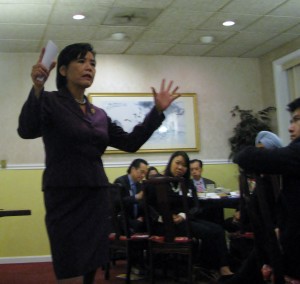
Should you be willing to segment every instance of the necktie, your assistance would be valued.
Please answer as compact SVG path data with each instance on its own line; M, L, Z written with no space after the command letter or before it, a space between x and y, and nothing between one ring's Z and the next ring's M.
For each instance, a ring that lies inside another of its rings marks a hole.
M197 192L204 192L205 190L204 184L203 183L201 179L200 181L198 181L196 185L197 189Z
M138 213L138 205L135 203L133 206L133 214L135 218L137 217ZM137 188L135 183L132 183L131 186L132 194L134 197L137 192Z

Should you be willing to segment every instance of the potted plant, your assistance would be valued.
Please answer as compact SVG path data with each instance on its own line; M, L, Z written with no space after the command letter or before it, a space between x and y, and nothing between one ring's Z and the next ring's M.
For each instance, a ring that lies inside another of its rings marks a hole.
M236 153L244 147L250 145L255 145L255 138L258 133L263 130L271 131L271 127L270 124L271 120L270 113L277 109L274 107L268 107L256 112L252 110L246 110L240 109L240 107L236 105L230 112L233 117L239 117L240 120L233 130L233 136L229 138L230 148L231 146L231 151L229 157L230 160L234 155Z

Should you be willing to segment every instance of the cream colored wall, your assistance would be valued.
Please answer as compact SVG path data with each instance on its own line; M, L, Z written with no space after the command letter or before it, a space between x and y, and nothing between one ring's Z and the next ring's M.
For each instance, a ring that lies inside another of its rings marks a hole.
M210 179L215 180L217 187L222 187L230 189L234 191L238 191L238 186L237 182L238 178L238 167L234 164L229 163L227 164L204 164L203 172L203 176ZM118 176L126 174L127 167L123 167L116 169L118 168L113 169L113 168L106 169L110 182L114 182L114 181ZM158 166L154 164L149 164L154 166L162 173L168 161L166 160L164 164Z
M0 263L2 258L8 258L40 256L46 256L50 255L49 245L44 223L44 215L45 215L41 185L42 170L0 170L0 209L30 209L33 215L27 216L22 216L6 217L0 218ZM226 165L205 165L205 176L215 180L218 185L233 189L237 189L237 170L236 166L232 164ZM115 178L126 173L127 166L120 168L107 168L106 171L110 181L113 182ZM158 170L163 170L165 166L158 166Z
M275 95L275 90L273 72L273 61L285 56L299 49L300 43L300 39L297 39L276 49L260 58L260 66L262 77L261 75L262 87L262 94L263 104L265 107L270 106L276 106ZM276 123L276 117L274 117L274 123Z
M196 93L198 98L200 137L201 149L199 153L189 153L191 158L200 158L207 161L226 161L229 153L227 139L231 136L233 127L237 122L230 117L229 113L234 105L238 105L242 108L257 109L275 104L272 62L280 57L299 49L300 40L296 40L264 56L259 61L254 59L180 57L146 56L127 56L105 55L97 56L97 74L95 82L88 92L150 92L149 86L158 86L162 78L173 79L181 86L180 91ZM11 209L32 209L32 216L5 217L0 219L0 258L23 256L41 256L50 254L44 223L44 208L41 189L41 180L42 170L29 169L25 170L0 170L0 208ZM16 132L18 115L31 86L30 75L30 70L38 55L34 54L8 54L0 54L0 82L2 89L0 96L1 131L0 142L0 160L8 160L8 167L15 168L19 165L25 167L33 167L37 164L42 165L44 160L43 147L40 139L26 141L19 138ZM141 156L162 170L169 156L167 153L153 154L105 155L106 171L111 181L125 173L128 162L137 156ZM216 162L205 166L204 176L216 181L217 185L236 190L238 173L235 165ZM50 90L55 89L55 77L53 73L45 87Z
M44 208L42 199L41 184L41 170L0 170L0 208L9 210L20 209L29 209L33 212L31 216L6 217L0 218L0 257L21 256L44 255L49 255L48 241L45 230L44 221Z
M232 130L237 121L230 116L230 110L236 105L245 108L261 109L262 103L262 97L259 63L257 59L217 58L152 56L97 55L97 74L93 85L87 92L114 93L118 92L139 93L150 92L150 86L159 87L162 78L173 79L180 87L180 91L184 93L196 93L198 98L200 146L200 152L189 152L190 158L200 158L206 162L205 171L205 176L215 180L219 186L237 189L237 173L235 165L226 164L229 153L228 139L232 134ZM44 223L44 207L42 199L41 184L42 169L33 169L37 166L43 167L44 158L43 147L41 139L25 140L19 138L16 131L18 123L18 115L31 87L30 73L31 67L37 60L38 54L1 54L0 55L0 83L1 87L0 100L1 127L0 146L0 160L8 160L8 169L0 170L0 208L11 209L32 209L32 216L9 217L1 218L0 223L0 257L32 256L49 255L49 248ZM118 176L125 173L128 163L136 157L141 157L163 169L170 154L166 153L133 154L105 155L104 160L106 171L111 181ZM53 72L46 85L46 89L51 90L55 89L55 77Z
M139 92L150 92L150 86L159 87L162 78L173 79L180 85L180 91L187 93L196 93L198 98L200 143L201 149L199 153L191 153L191 157L200 157L205 160L226 160L229 155L228 139L232 134L232 130L237 120L230 117L230 111L236 104L243 108L260 109L262 103L259 64L258 59L220 58L186 57L156 56L101 55L97 55L97 73L94 84L87 92ZM26 99L31 85L30 73L32 65L36 62L38 54L17 54L1 53L0 58L0 79L1 91L0 96L1 102L0 106L1 120L0 153L0 160L7 159L9 165L21 165L43 164L44 160L43 146L40 139L30 140L23 140L19 138L16 131L18 123L18 117L22 105ZM117 163L121 162L128 163L129 159L140 155L115 155L106 155L103 160L108 163ZM163 161L168 157L168 153L142 155L146 159L154 162ZM54 71L46 85L46 89L51 90L55 89L55 73Z

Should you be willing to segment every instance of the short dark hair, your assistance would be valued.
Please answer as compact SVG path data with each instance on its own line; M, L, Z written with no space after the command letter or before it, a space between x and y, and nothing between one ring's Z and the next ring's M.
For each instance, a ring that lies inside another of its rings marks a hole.
M197 162L198 162L200 167L202 168L203 166L203 164L202 160L198 159L192 159L191 161L190 159L190 164Z
M300 98L298 98L288 104L287 106L287 110L290 112L294 112L296 109L300 108Z
M148 165L148 162L146 160L139 158L134 160L133 160L127 170L127 173L130 174L131 170L134 166L134 168L139 168L141 163L142 164Z
M57 89L59 89L66 86L67 82L66 77L61 75L59 71L59 70L61 66L65 66L67 67L70 63L72 61L78 58L84 58L88 52L91 52L95 57L95 52L92 45L88 43L76 43L67 46L61 51L58 57L57 63L57 67L56 82Z

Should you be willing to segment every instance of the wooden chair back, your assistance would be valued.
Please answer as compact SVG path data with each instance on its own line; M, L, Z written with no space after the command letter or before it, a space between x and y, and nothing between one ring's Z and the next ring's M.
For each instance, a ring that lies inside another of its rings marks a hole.
M162 222L160 222L164 227L164 234L166 241L171 242L177 237L176 232L176 226L173 220L172 208L176 205L181 208L182 213L185 213L186 219L186 230L185 235L187 238L191 238L191 232L189 222L190 218L188 196L188 190L184 182L184 178L166 177L156 177L149 180L143 182L144 197L145 203L145 210L146 220L148 228L150 235L155 235L155 227L152 226L155 222L154 218L155 214L159 214ZM171 183L180 185L181 193L182 195L178 196L174 195L170 195L170 185Z
M150 233L149 242L150 275L151 283L154 283L154 266L158 264L155 260L155 255L186 255L188 258L187 264L188 278L188 283L193 283L193 241L191 234L189 219L190 219L189 212L188 199L187 195L188 191L183 178L161 177L156 177L143 182L145 212L145 216L149 233ZM178 206L181 208L180 212L185 213L186 218L183 231L178 234L178 229L173 220L173 210L174 206ZM178 196L172 194L172 190L170 184L180 184L180 186L182 195ZM157 226L160 226L159 234L157 230ZM176 268L175 273L179 271Z
M111 233L109 237L110 241L110 248L111 258L112 262L116 261L114 255L120 251L124 253L127 261L126 268L126 283L129 284L131 281L131 272L132 264L134 259L134 255L137 251L141 251L141 255L146 248L147 250L147 242L149 235L146 233L134 233L130 230L129 217L122 198L121 193L122 185L118 184L111 184L108 188L109 195L111 228ZM110 266L108 265L106 272L105 278L109 280L109 270Z

